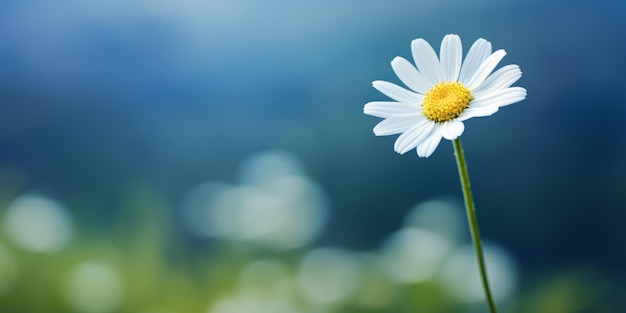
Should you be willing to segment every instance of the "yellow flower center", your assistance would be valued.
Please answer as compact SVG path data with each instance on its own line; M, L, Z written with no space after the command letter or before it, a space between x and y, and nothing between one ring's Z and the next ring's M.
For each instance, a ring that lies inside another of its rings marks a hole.
M468 89L458 82L442 82L431 87L425 95L422 104L423 109L422 112L424 116L428 119L438 123L449 121L460 116L464 109L468 107L472 97L469 89Z

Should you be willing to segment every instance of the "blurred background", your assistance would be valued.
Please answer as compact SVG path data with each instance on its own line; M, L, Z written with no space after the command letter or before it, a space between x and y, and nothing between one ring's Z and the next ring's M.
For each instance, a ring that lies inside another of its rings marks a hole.
M374 137L372 129L379 119L362 114L363 104L386 98L371 87L371 80L397 81L389 62L396 56L410 57L410 41L421 36L436 48L445 34L459 33L466 49L481 36L508 53L501 64L519 64L525 76L516 84L529 90L527 100L503 109L492 117L467 121L463 139L494 292L501 312L621 312L626 302L626 58L626 1L457 1L297 1L205 0L154 1L4 0L0 2L0 312L280 313L307 312L486 312L467 229L452 146L445 140L428 160L393 152L394 137Z

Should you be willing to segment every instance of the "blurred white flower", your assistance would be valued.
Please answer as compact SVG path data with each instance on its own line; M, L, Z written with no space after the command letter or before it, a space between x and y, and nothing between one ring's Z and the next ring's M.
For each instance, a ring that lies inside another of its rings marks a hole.
M345 300L356 292L361 275L360 266L357 259L350 253L344 250L333 248L317 248L307 253L304 257L300 264L297 275L297 280L299 288L303 295L310 301L315 304L328 304L340 302Z
M67 244L71 237L73 230L66 208L55 200L36 194L25 194L15 199L10 205L6 213L4 221L5 231L9 240L14 244L26 250L35 252L50 253L57 251Z
M464 210L462 202L458 199L453 197L441 197L419 203L412 208L407 215L404 221L404 226L408 228L415 228L427 230L438 234L446 238L452 243L459 243L465 241L468 237L467 222L464 216Z
M243 184L262 185L269 179L287 176L299 176L304 175L304 171L300 162L296 157L287 151L279 150L269 150L267 151L263 151L251 156L242 164L240 172L240 179Z
M423 281L432 278L437 271L441 263L444 259L453 249L452 243L445 237L437 233L425 229L415 228L405 228L398 231L388 238L383 247L381 254L382 265L389 279L397 283L409 284Z
M483 302L485 298L476 262L476 258L472 245L466 245L455 250L443 263L441 274L442 281L448 290L453 295L460 300L470 302ZM511 254L503 248L493 244L483 243L484 256L487 269L489 282L493 292L493 297L499 301L504 301L510 298L517 289L519 272L518 266Z
M366 103L363 113L385 119L374 128L374 133L378 136L401 134L395 142L394 151L403 154L415 148L419 157L428 157L433 153L442 138L454 140L464 132L464 121L474 117L492 116L501 107L524 100L526 96L526 89L519 87L509 87L521 77L521 71L517 65L507 65L492 73L495 68L506 53L503 49L492 53L491 43L483 39L479 39L472 45L463 63L461 39L456 35L448 35L442 40L439 59L431 46L423 39L412 40L411 48L416 67L404 58L398 56L392 60L391 65L397 76L410 90L385 81L374 81L372 86L395 101L378 101Z
M278 250L288 250L301 247L309 243L317 237L327 220L328 208L326 196L322 189L302 172L301 167L297 159L286 152L270 151L254 155L244 163L241 175L242 183L234 186L221 183L212 182L201 185L191 190L185 198L183 207L184 217L190 228L197 234L205 236L212 236L252 243Z
M121 276L117 269L111 264L105 261L97 260L89 260L81 263L73 267L67 275L65 279L64 290L66 300L73 309L80 312L89 313L104 313L118 310L122 302L124 295L124 284Z
M358 255L361 267L361 274L359 280L359 286L357 292L351 302L368 309L375 310L379 310L385 308L393 298L395 291L395 287L390 282L383 269L380 265L380 258L378 254L373 252L360 252Z
M237 287L234 292L222 296L212 302L206 312L211 313L301 313L307 312L299 303L297 305L294 290L294 280L286 266L280 262L273 260L263 259L250 262L244 266L239 274Z

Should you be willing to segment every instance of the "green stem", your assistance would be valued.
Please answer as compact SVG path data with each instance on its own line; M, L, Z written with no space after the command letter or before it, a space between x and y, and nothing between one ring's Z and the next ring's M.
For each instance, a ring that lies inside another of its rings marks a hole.
M453 142L458 169L463 192L467 216L474 248L479 269L480 275L487 304L491 313L497 313L496 308L492 296L489 285L479 232L478 224L475 212L468 173L463 150L461 143L460 138L456 138Z

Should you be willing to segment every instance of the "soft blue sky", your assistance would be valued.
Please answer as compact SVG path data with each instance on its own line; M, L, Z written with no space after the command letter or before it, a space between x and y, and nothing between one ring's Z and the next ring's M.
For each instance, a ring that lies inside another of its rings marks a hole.
M626 68L626 7L622 1L330 1L127 1L5 1L0 2L0 147L3 184L19 190L42 189L63 199L86 195L104 203L134 180L148 181L175 203L190 186L207 179L231 179L241 159L267 148L285 148L301 158L305 167L328 190L335 210L328 235L356 245L369 245L396 228L407 207L432 196L459 192L450 145L444 141L430 159L418 159L412 152L400 157L392 151L394 137L375 138L371 129L378 120L361 114L364 103L385 98L371 87L371 81L379 79L397 82L389 63L395 56L410 57L410 40L421 36L437 47L445 33L459 33L466 49L480 36L509 52L501 64L518 63L524 74L518 84L529 90L526 101L503 109L493 117L469 121L463 137L487 234L498 238L528 263L565 259L615 267L626 260L626 248L616 252L607 247L626 244L617 228L626 217L623 178L626 173L626 84L622 76ZM607 241L607 245L589 245L579 252L572 237L589 220L594 243Z

